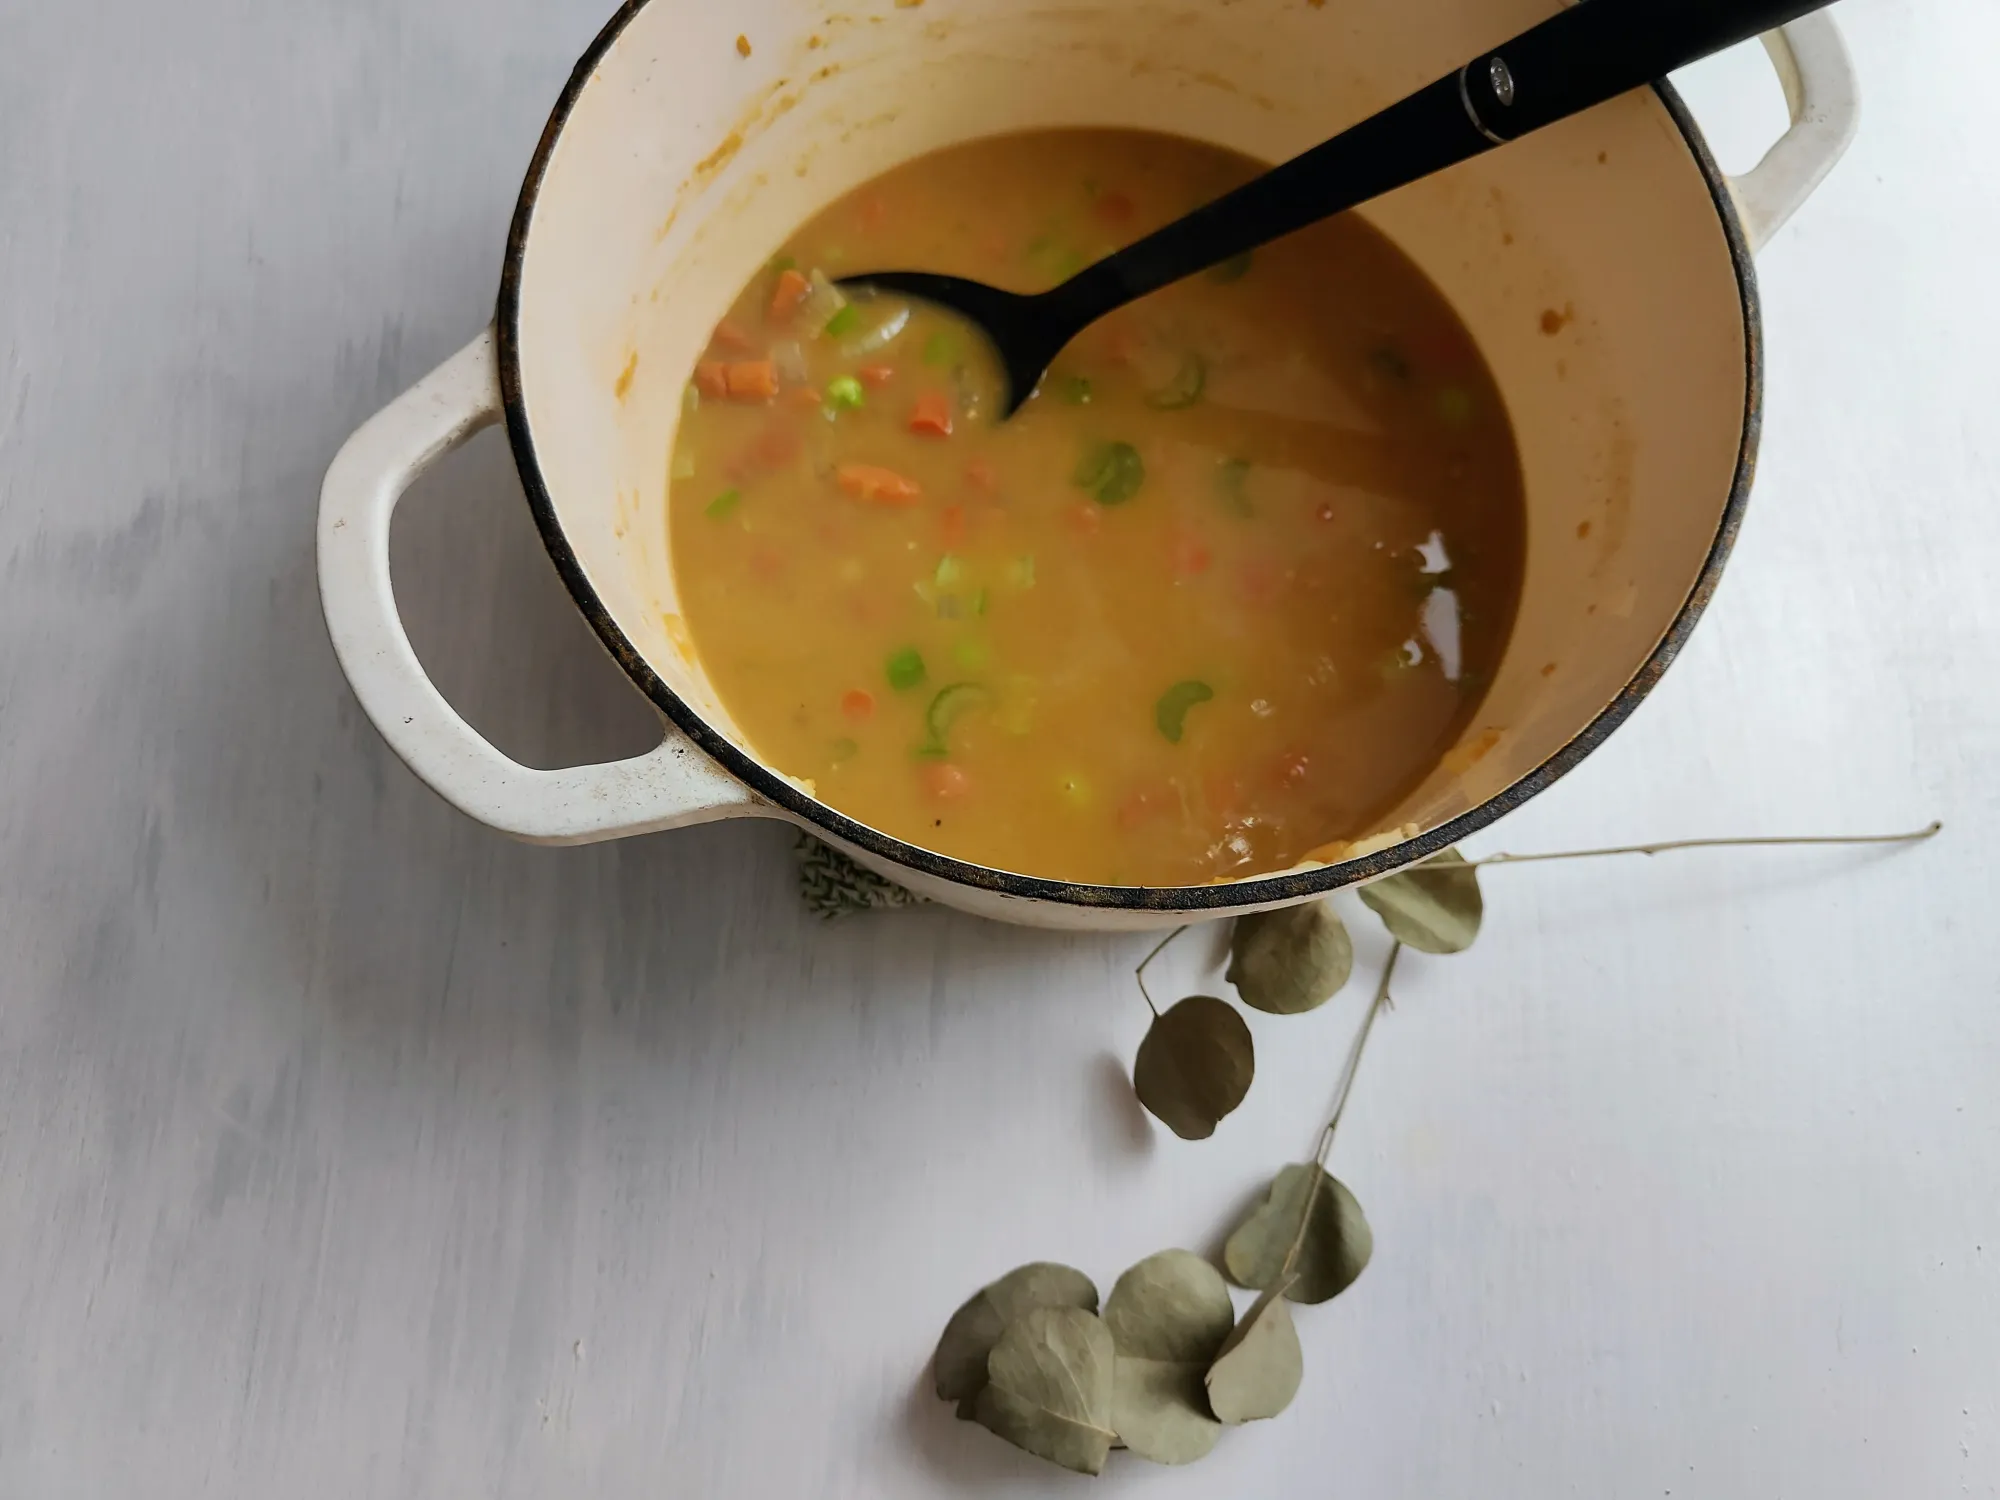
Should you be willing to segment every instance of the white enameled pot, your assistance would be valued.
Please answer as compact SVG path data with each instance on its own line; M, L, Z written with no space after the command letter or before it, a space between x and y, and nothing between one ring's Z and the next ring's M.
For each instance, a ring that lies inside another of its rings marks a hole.
M820 207L903 160L964 139L1037 126L1120 126L1176 131L1275 162L1298 152L1545 17L1554 0L1238 0L1090 0L1042 9L1003 0L871 0L852 6L809 0L632 0L581 59L531 162L512 227L495 325L357 432L326 475L319 530L320 583L331 639L360 703L417 776L467 815L515 837L557 845L607 839L739 816L788 819L920 894L991 917L1050 927L1138 929L1289 903L1390 872L1447 847L1551 784L1626 717L1675 655L1715 586L1748 495L1759 423L1760 335L1751 253L1792 212L1843 151L1857 118L1853 75L1833 22L1821 12L1766 38L1790 102L1792 128L1747 177L1722 176L1672 90L1639 91L1362 209L1444 289L1478 341L1509 404L1525 472L1530 542L1519 621L1485 704L1446 763L1345 860L1251 880L1189 888L1081 887L947 860L849 820L758 759L710 688L680 619L665 516L669 456L688 370L747 274ZM660 748L622 763L543 772L513 763L466 725L429 682L399 622L387 558L392 511L416 474L481 428L504 417L528 498L557 569L607 647L664 717Z

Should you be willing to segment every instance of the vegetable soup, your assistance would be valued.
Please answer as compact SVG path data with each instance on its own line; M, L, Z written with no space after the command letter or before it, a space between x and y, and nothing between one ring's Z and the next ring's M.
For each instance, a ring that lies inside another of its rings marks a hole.
M822 212L751 280L694 373L673 461L669 523L687 633L718 694L757 753L857 821L958 859L1043 877L1108 884L1191 885L1282 869L1372 833L1456 741L1505 649L1521 580L1525 524L1519 464L1502 400L1469 336L1435 288L1393 245L1351 213L1114 313L1066 350L1016 418L997 421L998 369L976 334L939 309L886 296L849 299L831 281L864 270L919 267L1037 291L1246 179L1257 165L1208 145L1140 132L1071 129L980 140L906 164Z

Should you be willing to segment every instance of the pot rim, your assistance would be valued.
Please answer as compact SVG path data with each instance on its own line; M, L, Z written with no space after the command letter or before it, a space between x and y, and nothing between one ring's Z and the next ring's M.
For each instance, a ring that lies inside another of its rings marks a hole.
M547 121L525 175L506 243L496 317L499 384L508 439L532 514L552 562L578 608L619 665L657 708L733 778L817 832L933 879L1022 899L1096 909L1205 912L1292 903L1382 876L1429 858L1514 811L1573 769L1630 716L1674 661L1714 594L1742 523L1754 477L1761 431L1763 355L1759 296L1751 250L1726 178L1676 90L1664 79L1651 84L1701 172L1724 232L1739 291L1745 338L1745 403L1740 443L1729 496L1696 580L1660 642L1606 707L1552 755L1493 797L1433 830L1364 856L1300 871L1200 886L1111 886L1060 881L969 863L922 848L860 823L806 793L717 732L654 672L606 609L567 540L540 465L520 377L520 320L523 265L535 210L557 142L599 63L650 0L626 0L577 62Z

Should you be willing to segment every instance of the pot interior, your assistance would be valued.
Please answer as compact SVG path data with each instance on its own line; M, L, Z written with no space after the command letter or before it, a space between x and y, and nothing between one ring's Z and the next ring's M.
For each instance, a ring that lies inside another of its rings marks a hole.
M845 11L796 0L717 5L653 0L627 12L561 118L519 242L517 450L524 425L545 492L543 527L557 531L603 614L646 665L717 733L754 755L709 687L681 626L665 522L668 466L685 381L713 326L747 278L800 223L846 192L906 159L965 139L1035 127L1105 126L1174 131L1273 162L1293 155L1552 12L1550 0L1362 0L1320 8L1283 0L1099 0L1043 10L988 0ZM1523 464L1528 513L1526 573L1514 635L1482 709L1444 762L1385 824L1425 832L1482 805L1553 758L1647 670L1725 535L1745 434L1749 368L1744 287L1707 175L1660 95L1645 90L1403 190L1360 210L1435 280L1477 340L1507 401Z

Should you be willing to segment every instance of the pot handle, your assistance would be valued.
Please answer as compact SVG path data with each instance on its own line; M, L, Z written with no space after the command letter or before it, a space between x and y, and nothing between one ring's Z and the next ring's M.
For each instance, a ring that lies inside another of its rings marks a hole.
M464 814L516 838L542 844L580 844L768 811L746 788L722 771L677 729L669 727L662 745L644 756L613 763L551 771L522 766L496 749L455 711L430 681L410 644L394 600L388 553L392 515L416 476L499 418L501 409L492 326L360 428L336 455L323 484L318 531L318 571L323 609L333 647L359 702L387 743L423 782Z
M1752 252L1762 248L1803 203L1842 156L1855 135L1859 114L1858 86L1850 56L1831 14L1821 9L1764 34L1761 39L1783 85L1792 124L1752 170L1729 181Z

